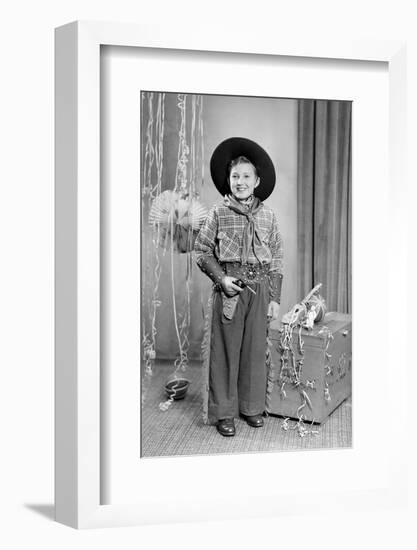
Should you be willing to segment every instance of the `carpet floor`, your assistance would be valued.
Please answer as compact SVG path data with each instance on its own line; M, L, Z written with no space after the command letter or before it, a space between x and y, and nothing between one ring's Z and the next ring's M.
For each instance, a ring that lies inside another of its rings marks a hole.
M243 419L236 419L236 435L232 437L221 437L214 426L204 425L202 418L202 397L201 393L202 375L201 362L191 362L185 376L191 382L186 397L182 400L174 401L166 411L160 410L159 403L166 401L164 386L173 369L172 363L158 362L154 366L153 374L146 389L146 398L142 407L141 424L141 457L148 457L206 455L223 453L227 454L240 453L349 448L352 444L352 426L351 399L345 400L329 417L324 424L312 426L318 433L299 437L295 421L289 421L289 430L283 428L283 418L278 416L267 416L263 428L250 428ZM306 424L307 429L311 429L310 424Z

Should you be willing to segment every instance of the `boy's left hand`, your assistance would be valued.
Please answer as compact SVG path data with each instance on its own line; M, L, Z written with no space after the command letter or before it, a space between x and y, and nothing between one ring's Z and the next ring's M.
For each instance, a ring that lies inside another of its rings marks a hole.
M272 321L277 320L279 315L280 306L277 302L273 301L272 300L269 304L268 309L268 319Z

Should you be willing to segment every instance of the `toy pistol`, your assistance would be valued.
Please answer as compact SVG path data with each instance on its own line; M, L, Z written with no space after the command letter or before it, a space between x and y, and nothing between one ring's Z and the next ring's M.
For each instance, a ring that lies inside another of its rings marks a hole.
M256 295L256 291L254 290L249 286L241 280L239 279L238 279L234 281L234 284L238 286L243 289L246 288L252 292L252 293Z

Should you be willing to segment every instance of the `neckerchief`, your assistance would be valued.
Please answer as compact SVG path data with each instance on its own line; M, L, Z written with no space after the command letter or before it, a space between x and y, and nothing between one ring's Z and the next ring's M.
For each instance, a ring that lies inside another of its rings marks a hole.
M246 264L248 260L250 250L253 248L254 256L260 261L256 253L256 247L263 247L262 242L258 234L256 222L254 215L262 206L262 203L258 197L254 197L252 203L247 206L242 205L240 202L231 195L227 195L224 200L224 204L233 211L246 217L248 221L243 234L242 258L241 256L242 264Z

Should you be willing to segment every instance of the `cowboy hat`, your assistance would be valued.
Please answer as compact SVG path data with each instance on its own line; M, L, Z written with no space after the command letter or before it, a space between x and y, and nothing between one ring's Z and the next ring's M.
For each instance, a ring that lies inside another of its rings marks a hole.
M276 177L275 169L271 159L267 152L259 145L255 142L246 138L238 137L231 137L220 143L213 152L210 162L211 177L218 191L223 195L230 193L229 178L229 170L230 162L240 156L246 157L256 168L260 181L259 185L254 189L254 194L262 201L269 197L273 190L275 185Z

